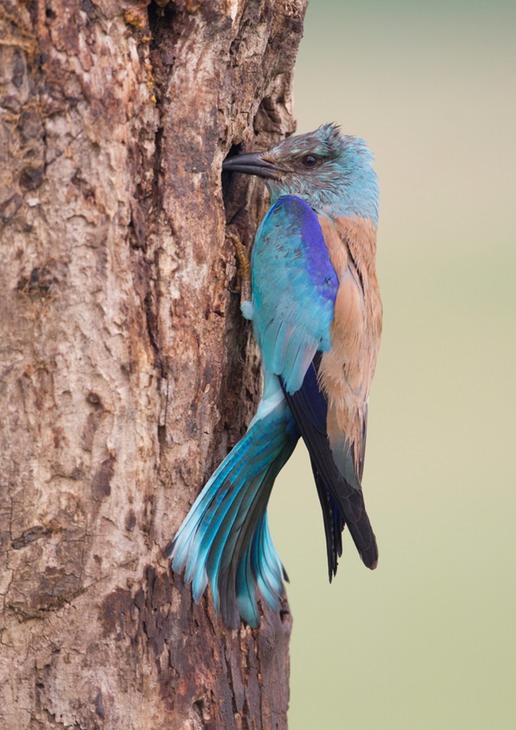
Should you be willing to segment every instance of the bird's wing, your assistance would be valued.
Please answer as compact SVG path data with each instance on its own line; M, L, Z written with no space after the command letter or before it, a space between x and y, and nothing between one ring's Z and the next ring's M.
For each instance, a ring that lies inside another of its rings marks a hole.
M293 196L284 196L270 209L257 234L253 254L253 282L254 322L265 366L279 376L288 402L309 451L325 521L330 576L335 573L341 549L340 531L346 522L363 560L370 567L375 567L377 559L376 542L365 510L360 483L365 433L366 397L355 377L355 364L360 369L362 331L364 324L361 284L345 243L327 219L319 219L307 203Z
M338 277L332 264L317 215L306 202L295 196L288 195L280 198L269 210L262 222L255 238L252 272L254 324L265 367L281 378L287 393L294 393L301 387L305 374L317 351L328 351L331 347L330 331L338 289Z
M378 556L376 541L365 507L359 476L356 468L353 447L346 433L339 433L338 443L333 442L328 429L329 418L332 409L320 380L321 363L325 355L317 352L307 371L302 386L295 393L284 392L299 429L309 451L319 498L323 514L326 538L329 574L330 580L336 572L338 558L342 553L341 531L346 523L363 562L370 568L376 567Z
M330 404L327 421L328 437L339 470L353 484L353 473L357 482L361 483L367 427L367 404L371 382L374 373L381 332L382 308L374 264L374 252L376 244L376 230L368 221L341 218L334 221L320 215L320 223L330 256L339 278L339 287L331 330L332 349L322 357L319 372L319 378Z

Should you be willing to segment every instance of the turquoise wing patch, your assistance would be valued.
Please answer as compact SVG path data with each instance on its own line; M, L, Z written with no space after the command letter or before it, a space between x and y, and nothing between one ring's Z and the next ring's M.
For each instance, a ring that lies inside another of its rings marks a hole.
M338 278L331 262L317 216L308 204L297 196L283 196L269 209L256 234L252 257L253 318L256 337L259 341L265 367L282 378L287 392L294 393L301 387L306 372L316 352L331 350L330 330L338 287Z

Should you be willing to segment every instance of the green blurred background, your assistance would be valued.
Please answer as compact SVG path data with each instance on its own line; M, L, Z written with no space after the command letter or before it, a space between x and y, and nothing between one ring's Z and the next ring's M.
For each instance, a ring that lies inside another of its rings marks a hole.
M295 112L301 133L328 121L339 121L345 132L365 137L376 156L382 194L378 260L385 314L383 342L371 399L364 489L380 548L380 565L374 573L362 567L348 536L336 581L328 586L322 520L306 454L301 446L281 476L272 496L271 515L273 538L290 576L289 597L295 624L291 648L291 726L292 730L435 730L513 730L516 726L516 378L516 2L396 2L311 0L295 78Z

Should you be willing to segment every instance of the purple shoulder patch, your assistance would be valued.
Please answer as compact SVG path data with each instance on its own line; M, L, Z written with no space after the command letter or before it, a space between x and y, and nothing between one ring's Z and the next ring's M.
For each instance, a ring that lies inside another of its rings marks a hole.
M307 202L295 195L287 195L278 199L273 207L281 206L290 219L296 222L298 229L296 233L300 234L300 244L303 248L303 252L307 265L307 273L319 294L330 300L335 301L339 285L338 278L330 258L323 234L317 215Z

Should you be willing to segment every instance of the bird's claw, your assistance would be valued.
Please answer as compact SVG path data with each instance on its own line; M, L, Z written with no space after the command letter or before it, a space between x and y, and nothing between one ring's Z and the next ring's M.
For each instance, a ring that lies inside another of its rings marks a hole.
M226 238L231 241L234 247L235 253L238 262L237 271L238 269L241 305L251 301L251 267L249 257L247 251L238 234L231 230L226 230Z

